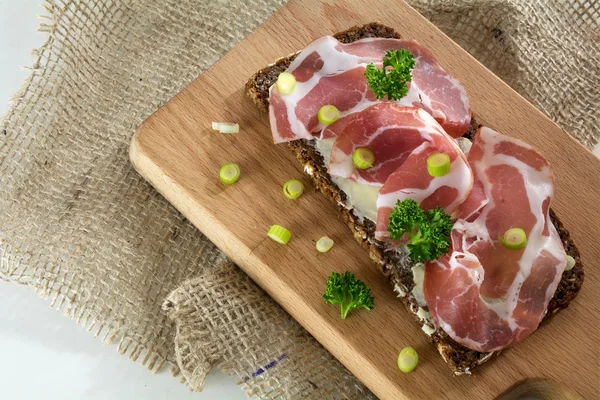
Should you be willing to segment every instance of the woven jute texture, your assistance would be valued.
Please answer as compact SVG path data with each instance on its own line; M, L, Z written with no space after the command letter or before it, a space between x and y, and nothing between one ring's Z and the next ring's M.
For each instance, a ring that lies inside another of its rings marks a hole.
M169 295L163 306L176 323L176 355L182 374L192 389L202 389L207 372L214 366L231 375L236 375L240 384L249 396L273 399L285 398L312 399L334 398L338 399L355 399L374 398L372 394L285 312L275 303L238 268L228 261L214 269L209 270L203 275L186 282Z
M42 31L48 34L48 42L35 52L31 73L0 125L0 279L31 286L54 307L102 337L105 342L118 342L118 349L155 371L168 361L193 389L201 389L207 371L215 365L238 378L249 395L268 398L362 398L373 396L296 323L228 261L226 257L135 173L127 159L128 142L139 124L280 7L284 1L186 0L107 1L103 0L46 0ZM411 0L411 4L588 148L598 142L600 106L600 51L598 43L599 2L592 0Z
M49 37L47 43L36 51L31 75L17 95L0 128L0 278L32 286L56 308L60 309L109 343L117 340L119 351L141 361L153 370L159 369L165 360L174 361L173 324L160 309L163 299L182 282L223 260L223 254L189 223L135 172L128 160L128 143L141 122L227 52L235 44L266 19L282 3L269 1L163 1L49 0L44 3L45 12L41 28Z

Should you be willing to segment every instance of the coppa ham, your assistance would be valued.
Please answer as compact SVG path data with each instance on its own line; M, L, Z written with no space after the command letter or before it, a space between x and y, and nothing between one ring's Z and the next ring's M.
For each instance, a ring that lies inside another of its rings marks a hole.
M432 55L415 41L377 38L365 39L344 45L331 36L324 36L312 42L296 58L287 71L293 74L296 79L296 86L292 94L284 95L279 94L276 84L271 90L269 111L271 127L275 143L286 142L302 138L311 139L314 133L321 131L324 127L317 119L317 112L324 105L334 105L343 116L359 111L379 102L367 85L364 73L366 66L372 62L380 65L383 57L388 50L406 49L413 54L416 62L407 96L395 103L403 105L410 105L424 109L433 115L448 133L456 137L462 135L469 126L471 116L468 100L464 88L440 66Z
M332 150L328 172L332 175L350 179L360 183L377 186L382 186L393 171L399 168L413 151L429 138L433 132L444 132L434 119L426 112L419 108L398 106L392 103L379 103L358 113L352 114L338 121L325 130L325 137L336 137ZM366 147L375 154L375 162L373 166L367 169L358 169L353 163L352 156L355 150L360 147Z
M424 109L435 118L449 135L456 138L462 136L468 128L471 120L471 114L469 102L465 89L458 80L445 71L430 52L414 40L392 39L367 39L344 45L340 44L345 52L356 56L371 57L376 63L380 63L387 50L396 50L403 49L412 53L415 59L415 66L412 72L412 77L407 96L394 102L400 105L408 105Z
M419 147L415 149L398 169L389 176L380 190L377 201L377 220L375 238L381 240L385 240L389 238L388 228L390 215L397 202L407 199L411 199L417 202L425 210L433 209L438 206L442 207L447 214L452 215L468 196L473 186L473 176L466 157L455 142L436 124L438 128L427 134L427 138ZM434 177L429 174L427 168L427 158L434 153L447 153L451 161L450 172L444 176Z
M474 188L460 209L460 215L453 228L451 252L437 261L428 262L425 267L424 293L429 310L439 326L458 342L473 350L487 352L506 348L524 339L537 328L557 287L566 264L566 255L559 236L548 215L554 191L552 171L546 160L530 146L518 140L507 137L484 127L477 132L468 159L475 176ZM527 233L527 244L522 250L509 250L502 245L498 238L511 228L521 228Z

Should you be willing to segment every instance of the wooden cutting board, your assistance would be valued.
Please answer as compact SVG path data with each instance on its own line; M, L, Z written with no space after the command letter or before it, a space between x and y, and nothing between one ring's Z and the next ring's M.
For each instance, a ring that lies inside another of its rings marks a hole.
M529 378L547 378L567 385L586 398L598 398L600 388L600 293L598 261L600 257L600 213L598 203L600 199L600 161L410 7L398 0L379 1L376 7L359 0L329 2L292 0L221 60L142 124L130 145L133 166L210 239L231 258L379 397L387 399L494 398L516 383ZM298 177L310 188L310 181L285 145L273 145L268 120L244 95L244 83L254 72L280 57L290 54L320 36L374 21L393 27L406 38L416 38L433 52L441 64L464 84L479 121L507 135L521 138L537 148L552 163L556 177L556 199L552 205L579 245L586 268L586 281L578 298L568 308L546 323L531 337L478 369L473 376L455 377L392 292L385 278L355 241L333 207L318 193L309 189L297 202L285 199L280 190L284 181ZM324 303L321 297L327 276L333 271L351 270L371 288L377 302L373 312L358 311L342 322L336 307ZM399 351L407 345L417 348L421 361L416 371L408 375L399 371L396 362ZM242 176L239 182L226 188L218 179L218 168L227 161L240 164ZM265 236L271 224L282 224L294 233L288 246L278 245ZM212 132L211 121L236 121L242 128L237 136ZM331 252L317 256L313 241L326 234L337 242Z

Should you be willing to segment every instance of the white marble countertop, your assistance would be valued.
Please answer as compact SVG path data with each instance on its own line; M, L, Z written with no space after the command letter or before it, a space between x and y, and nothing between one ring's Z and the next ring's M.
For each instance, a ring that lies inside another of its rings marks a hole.
M0 398L13 400L26 399L186 399L234 400L247 398L240 387L235 384L235 380L219 372L209 374L204 392L193 393L166 369L161 373L154 375L138 364L119 354L114 346L106 346L82 327L51 308L31 289L0 281ZM0 0L0 116L6 112L9 100L30 72L20 68L32 64L31 50L41 45L45 38L37 31L39 20L35 17L43 11L40 7L42 0Z

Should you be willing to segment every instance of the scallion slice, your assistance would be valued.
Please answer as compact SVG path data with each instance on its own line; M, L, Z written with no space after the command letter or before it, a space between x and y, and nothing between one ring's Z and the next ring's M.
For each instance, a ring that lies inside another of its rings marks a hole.
M316 243L316 248L319 252L324 253L328 251L333 247L334 243L334 241L330 238L326 236L324 236L319 239Z
M322 123L328 125L332 124L340 118L340 114L338 109L332 105L324 105L319 109L318 114L318 120Z
M238 181L240 177L240 169L238 165L234 163L227 163L222 166L219 173L219 178L223 183L228 184L232 184Z
M444 153L434 153L427 158L427 166L428 172L431 176L435 177L439 177L444 176L450 172L450 168L451 164L449 155Z
M278 225L274 225L270 227L270 229L267 234L268 237L277 242L283 244L287 244L289 241L292 235L290 231L283 227Z
M278 91L282 95L287 95L291 94L294 90L296 85L296 81L295 76L288 72L284 72L279 75L276 83Z
M513 250L519 250L525 247L527 243L527 238L526 234L524 230L520 228L511 228L505 232L501 237L499 234L499 240L506 249Z
M408 373L412 372L416 367L418 363L419 359L418 354L414 348L410 347L405 347L400 353L398 359L398 365L399 369L403 372Z
M354 151L352 159L355 166L360 169L367 169L371 167L374 163L375 159L374 153L370 149L360 147L362 148L358 148Z
M212 122L212 129L220 132L221 133L239 133L239 124L235 123L227 122Z
M568 271L572 269L575 265L576 263L575 259L572 256L568 255L567 256L567 264L565 268L566 271Z
M283 192L286 197L293 200L297 199L303 194L304 186L302 182L296 179L291 179L286 181L283 187Z

